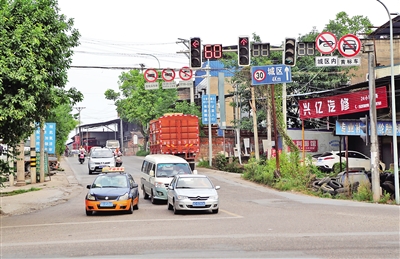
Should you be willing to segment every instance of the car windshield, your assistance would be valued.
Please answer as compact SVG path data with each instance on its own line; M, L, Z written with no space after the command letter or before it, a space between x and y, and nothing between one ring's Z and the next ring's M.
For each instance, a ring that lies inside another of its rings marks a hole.
M188 164L184 163L162 163L157 165L157 169L156 174L157 177L172 177L178 174L191 174L191 170Z
M177 183L176 186L176 188L180 188L197 189L211 189L214 187L213 186L208 178L204 177L205 178L198 178L196 177L192 178L188 178L184 177L186 178L180 178Z
M101 176L97 177L92 186L92 188L126 188L127 186L127 180L125 176L123 175L119 175L115 176L103 175L105 176Z
M111 150L103 150L95 149L92 154L92 158L109 158L113 157L113 152L112 154Z

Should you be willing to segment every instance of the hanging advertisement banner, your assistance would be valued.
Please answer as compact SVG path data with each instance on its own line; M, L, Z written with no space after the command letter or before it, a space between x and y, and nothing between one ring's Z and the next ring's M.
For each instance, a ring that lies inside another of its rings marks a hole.
M300 119L320 118L324 117L355 113L369 110L369 90L363 90L355 92L326 97L309 99L299 100ZM386 86L376 88L376 109L386 108L388 105L387 99Z

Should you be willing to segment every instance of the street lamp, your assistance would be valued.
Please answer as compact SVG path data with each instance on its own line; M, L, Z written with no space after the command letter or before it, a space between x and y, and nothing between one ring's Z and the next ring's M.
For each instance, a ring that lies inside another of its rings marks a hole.
M158 59L155 55L144 53L136 53L139 55L146 55L154 57L157 61L158 63L158 67L160 70L160 63Z
M395 196L396 204L400 204L399 191L399 180L398 165L398 161L397 136L397 127L396 114L395 91L394 70L394 66L393 43L393 25L391 15L387 7L380 0L376 0L383 5L387 12L389 18L390 30L390 53L391 75L391 88L392 110L392 122L393 142L393 146L394 166L395 188Z

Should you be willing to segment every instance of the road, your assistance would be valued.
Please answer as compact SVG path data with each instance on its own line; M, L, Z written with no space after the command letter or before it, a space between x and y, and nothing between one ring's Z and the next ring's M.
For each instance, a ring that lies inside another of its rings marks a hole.
M222 186L219 192L221 204L219 214L205 213L192 213L177 215L167 209L166 204L154 205L140 197L139 209L132 214L104 213L89 217L85 216L84 203L87 188L65 203L29 214L3 218L1 225L1 258L144 258L375 258L399 258L400 253L399 214L399 207L395 205L372 204L357 202L316 198L289 192L279 192L257 184L242 180L239 175L198 168L199 172L210 176L214 184ZM68 162L80 184L84 186L91 183L96 176L88 174L87 163L80 165L76 158L68 158ZM124 157L124 167L132 174L136 181L140 183L139 171L143 157Z

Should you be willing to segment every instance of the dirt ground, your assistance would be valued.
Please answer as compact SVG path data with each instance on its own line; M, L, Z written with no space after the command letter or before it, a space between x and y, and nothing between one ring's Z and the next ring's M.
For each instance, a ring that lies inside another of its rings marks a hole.
M0 197L0 217L24 214L65 202L76 194L77 195L83 187L79 185L72 171L62 157L60 163L60 168L64 169L64 171L52 171L53 174L49 177L47 177L43 183L39 183L31 184L27 178L27 184L23 186L10 186L9 183L5 183L3 187L0 188L0 193L6 193L21 189L39 188L41 190L35 191L30 191L25 193L9 196L4 196Z

